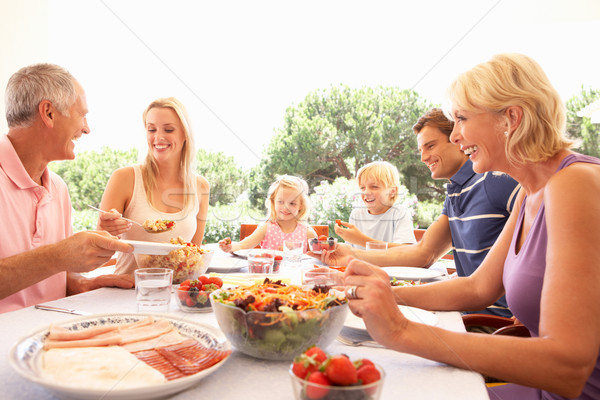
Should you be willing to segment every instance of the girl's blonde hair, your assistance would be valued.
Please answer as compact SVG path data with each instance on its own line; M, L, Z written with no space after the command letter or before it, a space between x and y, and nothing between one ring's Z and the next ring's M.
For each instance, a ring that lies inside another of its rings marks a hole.
M154 108L168 108L173 110L177 115L183 129L185 139L185 143L183 144L180 165L180 177L184 185L183 210L198 200L195 198L196 188L196 180L193 171L195 159L195 150L194 141L190 126L189 119L186 109L180 101L173 97L156 99L147 107L143 114L143 118L144 128L146 128L146 120L148 112ZM147 197L151 204L153 204L152 194L156 186L156 178L158 174L158 166L152 152L149 151L141 167L143 181Z
M361 167L356 174L356 180L360 187L361 181L367 180L371 179L380 184L385 188L396 188L396 191L391 194L390 198L393 203L397 200L398 193L400 186L400 182L398 169L390 163L385 161L375 161Z
M509 162L514 163L535 162L544 161L561 150L573 147L574 142L565 137L566 119L565 107L559 95L538 63L529 57L521 54L498 54L489 61L478 65L458 77L448 89L449 100L455 108L473 111L484 110L501 115L510 106L518 106L524 111L520 125L508 136L505 149ZM511 131L510 121L504 117L508 125L508 132Z
M275 204L275 198L278 190L281 188L295 189L299 192L298 199L300 202L300 207L297 217L296 215L297 220L305 220L308 216L310 210L308 193L309 191L308 185L304 179L295 176L287 175L279 176L276 181L270 185L265 203L268 213L268 217L270 221L276 221Z

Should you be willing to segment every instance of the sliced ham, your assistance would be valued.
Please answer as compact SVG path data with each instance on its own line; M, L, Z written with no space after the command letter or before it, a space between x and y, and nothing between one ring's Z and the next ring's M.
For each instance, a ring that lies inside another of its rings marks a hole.
M227 357L232 352L206 348L194 339L187 339L180 334L170 321L161 319L155 321L151 316L138 322L122 325L110 325L74 331L56 326L50 327L50 332L44 343L44 348L48 350L54 348L102 347L118 345L163 374L167 380L171 380L194 374L216 364Z
M118 330L120 326L112 325L108 325L84 329L82 330L71 330L61 327L52 325L49 330L48 339L53 340L77 340L88 339L104 333Z
M161 336L145 340L124 344L123 343L122 347L131 352L136 352L146 350L150 350L160 346L165 346L172 345L183 342L185 339L175 328L173 330Z
M121 345L147 340L158 337L171 331L175 330L175 328L168 320L160 319L151 325L125 329L121 329L120 332L123 338Z
M49 340L47 339L44 343L44 349L61 348L89 347L97 347L104 346L119 345L123 340L122 336L116 333L113 333L106 336L87 339L62 341L56 340Z
M181 343L169 346L159 347L153 350L132 353L139 359L163 373L168 380L175 379L179 377L173 370L173 368L177 369L184 375L191 375L208 368L216 364L227 357L232 352L205 348L197 340L189 339ZM174 379L169 377L174 375Z

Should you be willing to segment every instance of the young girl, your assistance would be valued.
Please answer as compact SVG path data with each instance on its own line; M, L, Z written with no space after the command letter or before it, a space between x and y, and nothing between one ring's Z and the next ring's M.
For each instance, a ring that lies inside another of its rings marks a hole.
M307 252L307 240L317 236L313 228L304 222L309 213L308 190L308 185L303 179L294 176L284 175L279 178L270 186L265 204L268 210L268 220L257 228L251 235L245 238L240 242L232 242L230 238L225 238L218 243L222 251L231 252L243 249L250 249L256 247L259 243L262 249L282 250L284 240L295 240L303 242L303 252Z
M179 237L200 246L203 238L208 209L210 187L206 179L193 172L195 149L186 110L181 102L172 97L154 100L144 111L143 116L148 152L143 164L121 168L115 171L109 180L101 202L101 208L112 212L100 214L98 224L99 230L105 230L114 235L121 235L125 239L141 240L159 242L168 242L170 238ZM173 230L160 233L148 233L143 228L122 219L122 216L141 223L148 219L155 220L159 219L176 221ZM132 274L137 267L133 254L119 253L116 265L116 272Z
M400 185L398 169L387 161L376 161L363 166L357 173L357 180L361 194L361 198L365 206L353 209L349 219L349 223L341 222L341 226L334 226L335 232L347 242L356 247L364 248L367 241L378 241L387 242L389 247L410 243L416 243L413 228L412 217L406 208L396 202Z

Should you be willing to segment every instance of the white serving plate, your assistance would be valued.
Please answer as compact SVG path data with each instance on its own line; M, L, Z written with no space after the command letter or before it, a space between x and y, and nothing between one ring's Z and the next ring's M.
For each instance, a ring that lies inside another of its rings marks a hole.
M224 273L231 272L235 272L247 267L248 264L246 259L245 259L227 254L221 254L215 254L208 267L208 271Z
M399 309L406 318L411 321L433 326L437 325L439 321L439 317L435 314L429 311L409 306L399 305ZM348 313L344 326L355 329L367 331L363 319L357 316L352 313Z
M382 270L386 272L391 278L401 279L416 280L429 280L437 278L443 276L443 272L438 270L425 268L405 267L397 267L382 267Z
M62 398L98 400L154 399L167 397L184 390L199 383L200 380L209 375L221 367L228 357L211 367L192 375L163 383L139 388L119 389L108 391L64 386L48 380L41 376L41 357L43 350L43 342L48 333L48 327L44 327L19 340L11 349L8 356L10 365L20 375L31 382L42 386ZM200 323L182 319L177 316L162 315L152 315L157 318L167 319L176 327L183 336L195 339L208 348L222 350L231 350L231 345L219 329ZM137 321L146 318L151 314L101 314L82 317L59 323L60 326L71 329L80 329L95 326L111 325Z
M120 240L123 242L132 245L134 249L133 253L152 255L167 255L171 251L180 249L187 246L186 244L182 244L160 243L143 241L129 240Z

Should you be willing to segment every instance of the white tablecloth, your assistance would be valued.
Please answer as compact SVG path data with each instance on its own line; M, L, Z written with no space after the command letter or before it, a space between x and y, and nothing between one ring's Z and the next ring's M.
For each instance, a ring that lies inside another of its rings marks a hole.
M387 374L381 399L488 399L483 379L480 374L460 369L414 356L385 349L346 346L335 341L325 349L330 354L346 353L351 359L368 358L381 365ZM200 381L198 385L173 397L177 399L221 398L234 399L293 399L288 369L290 362L261 360L234 351L225 364L213 374ZM4 362L0 363L1 399L55 399L52 393L22 378L7 364L8 351L17 340L42 327L77 317L67 314L28 308L0 315L0 341ZM134 290L105 288L55 301L47 304L95 313L136 313ZM213 313L185 313L179 310L174 297L169 312L187 319L218 326ZM464 331L460 314L456 312L438 312L439 326L456 331Z

